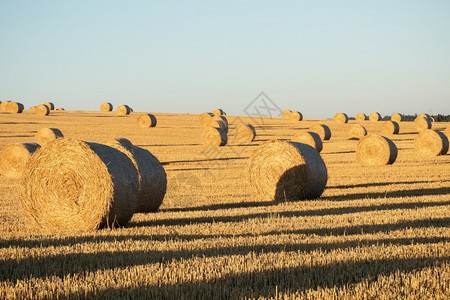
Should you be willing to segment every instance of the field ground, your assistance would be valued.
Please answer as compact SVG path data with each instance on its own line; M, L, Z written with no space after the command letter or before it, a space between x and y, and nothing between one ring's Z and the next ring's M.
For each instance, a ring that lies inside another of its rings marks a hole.
M127 226L119 229L67 234L43 234L29 230L18 199L19 181L0 177L0 298L126 298L217 299L250 298L377 298L446 299L450 293L450 155L432 158L421 158L414 154L414 139L417 135L412 122L401 122L400 135L390 136L400 150L397 160L393 165L378 167L361 167L356 161L354 152L357 141L346 139L344 127L329 120L306 120L299 122L270 118L229 117L231 135L236 124L247 122L254 123L258 136L252 144L244 146L232 143L222 148L204 148L200 142L202 129L198 124L198 115L182 114L156 114L159 123L156 128L142 129L136 126L137 112L127 116L118 116L114 113L62 111L43 117L25 110L21 115L0 114L0 148L10 143L33 142L36 131L42 127L57 127L68 137L94 142L101 142L111 138L126 137L136 145L151 151L163 164L168 176L168 190L160 211L152 214L135 214ZM262 202L252 198L245 170L248 157L258 144L269 139L291 139L298 130L304 130L319 122L329 125L332 131L331 141L325 141L321 155L326 163L329 177L325 192L319 200L284 203ZM364 121L369 134L381 134L381 122ZM433 129L442 130L450 123L433 123Z

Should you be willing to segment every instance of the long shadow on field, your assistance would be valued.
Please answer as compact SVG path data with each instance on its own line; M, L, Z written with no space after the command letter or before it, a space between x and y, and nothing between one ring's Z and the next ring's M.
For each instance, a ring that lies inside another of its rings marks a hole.
M7 135L1 136L0 134L0 138L10 138L25 137L32 137L35 135Z
M342 185L331 186L327 186L327 188L337 188L341 189L350 188L364 187L379 186L396 185L405 184L415 184L424 183L443 182L450 182L450 180L445 180L431 181L427 180L429 181L408 181L388 182L367 183L360 184Z
M338 154L344 154L351 153L355 153L355 150L351 150L353 151L345 151L335 152L321 153L323 155Z
M280 204L280 203L272 201L267 201L263 202L259 201L257 202L250 202L228 203L223 203L200 206L192 207L169 208L160 211L167 212L184 212L205 211L209 211L225 209L243 208L250 207L265 207L276 206Z
M143 145L137 145L135 146L142 147L175 147L194 146L199 146L202 144L150 144L146 145L142 144Z
M229 157L225 158L215 158L207 159L189 160L171 161L161 162L162 165L167 165L181 163L186 163L205 162L216 161L220 161L237 160L248 159L248 157Z

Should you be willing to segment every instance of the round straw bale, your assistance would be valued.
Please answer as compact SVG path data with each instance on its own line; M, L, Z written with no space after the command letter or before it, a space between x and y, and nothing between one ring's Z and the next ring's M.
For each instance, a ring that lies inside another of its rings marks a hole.
M402 121L402 115L398 113L394 113L393 115L392 113L391 120L392 121L394 121L398 123Z
M291 119L295 121L301 121L303 120L303 116L300 112L296 111L292 111L290 115L289 114L290 119Z
M327 170L325 164L320 155L314 148L308 145L294 142L274 141L270 141L262 144L256 149L249 159L248 172L253 196L262 200L273 200L277 201L311 199L318 198L323 193L327 180Z
M399 132L399 124L395 121L384 121L382 125L382 132L387 135L394 134L398 134Z
M23 143L19 144L12 144L5 147L0 151L0 175L10 178L18 178L21 176L27 162L31 156L40 146L34 143Z
M106 145L79 141L66 138L60 138L36 151L26 165L21 182L21 201L26 215L41 229L51 231L82 231L108 227L124 226L131 218L136 208L138 201L139 182L137 172L131 160L120 151Z
M238 143L247 144L253 141L256 136L256 132L254 128L251 124L239 124L234 131L234 138Z
M199 122L201 126L208 126L210 122L210 120L214 115L214 114L207 112L205 112L199 115Z
M304 144L306 144L314 148L320 153L323 147L322 141L320 137L317 133L308 131L305 132L301 132L294 136L293 140L292 141Z
M229 126L228 121L226 117L222 115L220 116L215 115L211 117L210 122L214 121L215 120L222 121L226 124L227 128Z
M282 118L285 119L290 119L290 115L292 112L292 111L288 109L284 109L286 110L283 110L282 114Z
M203 145L221 146L225 146L227 142L227 134L222 130L218 128L212 127L205 127L204 132L203 130L202 141Z
M103 112L109 112L113 110L113 106L112 104L108 102L105 102L101 104L100 109Z
M334 115L334 121L338 123L347 123L348 121L348 116L344 113L339 112Z
M420 155L427 156L433 156L444 155L448 152L449 148L449 141L446 135L441 132L429 129L421 131L418 135L415 140L415 149Z
M34 112L36 110L36 106L30 106L29 109L30 111Z
M379 166L389 164L393 164L396 160L398 151L396 145L389 139L383 136L375 135L369 135L361 138L357 145L356 150L356 158L359 163L363 166Z
M311 126L309 129L309 131L317 133L322 140L329 140L331 137L331 132L330 128L326 125L322 124L318 124Z
M0 112L6 112L6 108L7 104L11 101L2 101L0 104Z
M35 114L43 116L46 116L50 114L50 109L45 105L41 104L36 107L35 108Z
M106 144L121 151L131 159L138 173L139 187L138 203L135 212L140 213L155 212L161 205L167 189L167 180L166 173L159 160L147 150L133 145L128 139L122 138L111 140L106 143Z
M218 128L225 132L227 135L228 131L228 127L223 120L211 120L210 126L213 127Z
M222 115L226 115L226 114L222 109L218 108L216 109L215 109L212 111L213 115L218 115L218 116Z
M357 113L355 119L358 121L365 121L366 119L366 115L363 113Z
M450 139L450 126L449 126L444 130L444 134L448 137L446 138Z
M145 114L140 114L138 118L137 119L137 123L138 127L145 128L151 127L155 127L157 124L157 120L155 116L151 114L149 114L143 113Z
M380 121L381 119L381 115L377 112L372 112L371 114L370 112L369 119L371 121Z
M6 103L6 112L13 113L22 113L24 108L23 104L16 102L11 102L13 101Z
M129 106L125 105L119 105L117 109L117 113L120 115L129 115L131 111Z
M349 124L351 125L347 125L346 132L349 139L360 139L365 136L367 135L367 130L360 124Z
M57 110L55 111L65 111L64 108L59 107L55 109Z
M35 135L35 138L36 142L43 146L59 138L63 137L63 134L59 129L55 128L40 128Z
M418 117L424 117L430 120L431 123L431 116L430 115L425 113L422 113L417 116Z
M45 102L44 105L46 105L50 110L54 110L55 108L54 104L51 102Z
M427 118L422 116L418 116L414 121L415 128L420 132L427 129L431 129L432 125L430 120Z

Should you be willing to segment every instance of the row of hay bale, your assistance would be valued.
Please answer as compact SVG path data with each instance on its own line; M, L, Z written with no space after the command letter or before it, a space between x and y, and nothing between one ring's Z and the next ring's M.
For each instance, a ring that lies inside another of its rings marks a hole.
M0 103L0 112L13 113L22 113L24 109L24 105L21 103L13 101L3 101L1 102Z
M303 120L303 116L301 112L297 111L292 111L289 109L284 109L282 113L282 119L287 119L297 121L301 121Z
M29 109L30 111L43 116L49 115L52 110L63 111L65 110L62 108L55 108L54 104L51 102L45 102L45 103L37 105L38 106L31 106ZM22 103L11 101L2 101L4 102L0 102L0 112L15 113L22 113L24 110L24 106Z
M120 115L129 115L133 110L130 106L123 104L122 104L118 106L116 112ZM109 112L113 111L113 105L109 102L105 102L100 105L100 111L105 112Z

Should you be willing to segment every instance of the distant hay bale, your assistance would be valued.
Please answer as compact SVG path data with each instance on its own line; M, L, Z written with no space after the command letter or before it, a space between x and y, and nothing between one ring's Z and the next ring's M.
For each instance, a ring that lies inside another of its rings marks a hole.
M294 142L303 143L301 144L306 144L314 148L319 152L321 152L323 145L322 140L318 134L314 132L308 131L304 131L306 132L301 132L294 136L292 140Z
M251 124L239 124L234 131L234 140L239 143L246 144L247 144L253 141L256 136L256 132L254 128Z
M29 109L30 111L35 112L36 108L36 106L30 106Z
M339 112L334 115L334 121L337 123L347 123L348 121L348 116L344 113Z
M11 101L6 104L6 112L11 113L22 113L24 109L24 108L23 104L16 102Z
M315 124L309 128L309 131L317 133L322 140L330 140L331 136L331 132L330 128L326 125L322 124Z
M424 117L431 121L431 116L430 115L425 113L423 113L419 114L416 118L420 117Z
M26 164L31 156L40 146L40 145L33 143L21 143L19 144L12 144L4 147L0 152L0 175L9 178L20 178L24 169Z
M113 110L113 106L112 104L108 102L105 102L101 104L100 109L103 112L111 112Z
M382 125L382 132L387 135L396 134L400 133L399 132L399 124L395 121L384 121Z
M51 102L45 102L44 105L46 105L50 110L54 110L55 108L54 104Z
M430 120L427 118L423 116L418 116L414 121L414 125L416 129L420 132L427 129L431 129L432 125Z
M109 227L124 226L132 217L138 202L139 181L136 169L131 160L124 154L116 149L102 144L86 142L65 138L60 138L36 151L26 165L21 182L21 193L20 198L25 214L38 228L48 231L83 231Z
M349 124L351 125L347 125L346 129L347 137L350 139L360 139L367 135L367 131L365 127L360 124Z
M394 113L393 115L392 113L391 120L392 121L396 121L394 122L400 123L402 120L402 115L398 113Z
M355 119L358 121L365 121L367 117L366 116L364 113L357 113Z
M416 138L414 143L415 149L419 155L426 156L433 156L444 155L448 152L449 148L449 141L446 135L441 132L429 129L427 129L420 132Z
M357 145L356 150L356 158L359 163L363 166L380 166L389 164L393 164L396 160L398 151L396 145L389 139L383 136L375 135L369 135L361 138Z
M131 111L129 106L125 105L119 105L117 109L117 113L120 115L129 115Z
M146 113L144 114L140 114L138 118L137 119L137 123L138 127L143 128L155 127L157 124L157 120L155 116L151 114L146 114Z
M262 144L254 151L249 160L247 169L253 196L259 199L264 200L287 201L292 200L315 199L319 197L323 192L327 182L327 170L325 164L320 155L314 148L308 145L294 142L274 141L270 141Z
M40 128L35 135L35 139L37 143L43 146L59 138L63 138L63 134L59 129L55 128Z
M295 121L301 121L303 120L303 116L300 112L296 111L292 111L290 115L289 114L289 118Z
M286 110L283 110L282 114L282 118L285 119L290 119L290 115L292 112L292 111L288 109L284 109Z
M219 116L215 115L211 117L210 122L212 122L216 120L217 121L223 121L227 127L229 126L228 121L226 117L226 116L223 115Z
M55 111L65 111L64 108L59 107L55 109L57 110Z
M42 116L46 116L50 114L50 109L45 105L41 104L37 106L36 106L34 111L35 113L36 114Z
M221 146L225 146L227 143L227 134L222 129L214 127L205 127L205 128L202 135L202 141L203 145Z
M226 115L226 114L222 109L218 108L216 109L215 109L212 111L213 115L217 115L218 116L222 115Z
M369 119L371 121L380 121L381 119L381 115L377 112L372 112L371 114L370 112Z
M145 213L157 211L163 201L167 188L167 178L166 173L159 160L151 153L147 150L133 145L128 139L122 138L107 141L106 144L122 152L130 158L138 173L139 186L138 202L135 213Z
M11 101L2 101L0 104L0 112L6 112L6 108L7 104Z
M201 126L205 126L204 127L209 125L211 118L215 115L212 113L206 112L199 115L199 122Z
M223 120L215 120L211 119L209 126L213 127L218 128L223 131L227 134L228 132L228 127Z

